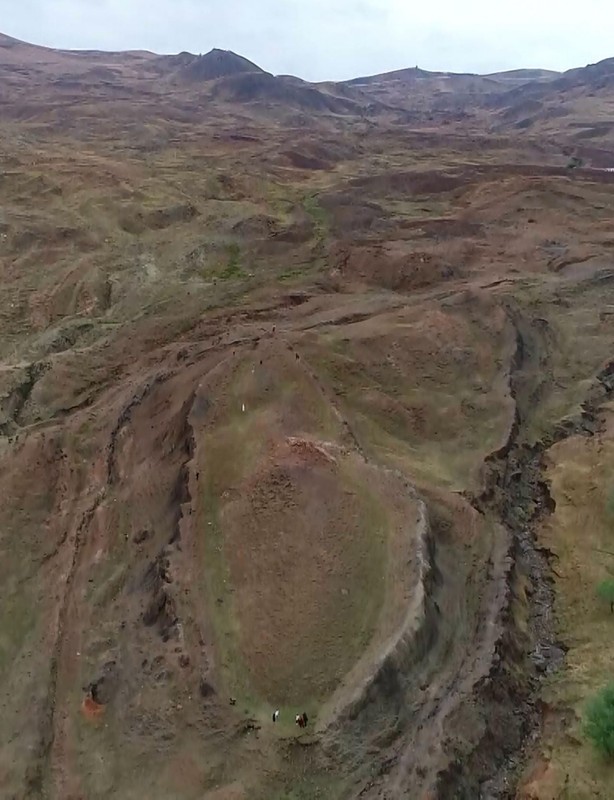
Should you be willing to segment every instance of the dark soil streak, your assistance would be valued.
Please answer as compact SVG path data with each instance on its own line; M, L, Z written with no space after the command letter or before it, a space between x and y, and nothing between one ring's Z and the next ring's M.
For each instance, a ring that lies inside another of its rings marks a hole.
M157 374L153 379L147 381L131 399L121 412L111 433L108 449L107 458L107 482L109 486L116 484L119 479L115 457L118 438L123 428L130 420L133 410L142 403L149 393L158 385L172 377L173 373Z
M185 459L180 468L173 493L173 501L176 507L173 531L169 544L176 544L180 538L181 522L185 515L185 509L191 509L192 499L190 488L190 466L196 449L196 445L193 428L190 422L190 417L195 400L194 391L184 404L182 411L184 418L183 429L180 436L180 440L185 454Z
M514 423L505 446L487 458L483 492L470 500L479 513L499 519L512 534L514 567L510 583L510 603L506 611L506 632L495 656L490 676L478 688L475 700L483 710L484 729L470 756L456 759L439 775L437 790L440 799L477 797L507 800L514 797L520 769L525 762L540 733L542 711L539 698L542 678L563 666L566 648L556 638L553 610L555 599L552 577L551 554L537 544L535 532L539 525L555 508L549 485L544 479L545 455L553 445L573 435L593 436L598 428L598 409L614 390L614 359L600 371L579 413L556 424L540 442L530 446L521 442L520 435L529 410L518 407L517 384L524 366L529 343L523 337L518 316L513 312L510 316L516 330L517 345L510 372L510 392L517 405ZM528 634L522 634L517 621L524 608L516 587L525 582L528 601Z
M50 365L43 362L37 362L27 365L25 379L13 390L8 398L7 404L8 408L7 411L10 421L0 425L0 434L9 436L14 431L14 427L21 427L21 420L23 411L30 398L37 381L41 378L50 367Z

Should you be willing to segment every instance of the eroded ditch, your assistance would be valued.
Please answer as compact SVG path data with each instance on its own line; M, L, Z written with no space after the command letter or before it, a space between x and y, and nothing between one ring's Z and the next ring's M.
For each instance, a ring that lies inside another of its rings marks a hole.
M532 324L513 313L512 319L517 335L517 347L510 374L510 391L516 403L516 418L506 445L485 462L484 487L480 495L468 498L482 515L499 521L511 533L513 566L510 583L510 601L505 611L505 633L498 645L488 678L477 685L474 700L481 708L485 725L482 736L469 755L453 760L438 778L437 795L441 800L479 798L483 800L506 800L514 797L520 773L539 737L542 717L540 690L543 679L563 666L567 647L557 639L554 615L555 593L551 564L552 554L537 542L536 531L542 521L556 509L545 474L547 452L555 444L573 435L593 436L599 428L599 409L614 391L614 359L597 374L579 413L557 422L536 444L527 444L521 439L532 410L519 403L517 388L532 348L540 345L526 336Z

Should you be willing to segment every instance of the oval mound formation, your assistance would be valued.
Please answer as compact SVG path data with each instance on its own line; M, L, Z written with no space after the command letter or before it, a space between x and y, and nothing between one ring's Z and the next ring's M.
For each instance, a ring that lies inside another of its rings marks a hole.
M342 682L373 641L384 641L399 625L418 576L416 561L416 501L403 478L369 464L346 437L341 421L298 359L275 346L263 347L199 390L210 405L210 418L194 424L195 460L200 476L199 495L195 503L199 558L213 619L215 650L227 694L256 698L264 710L273 707L308 708L314 718L320 704Z

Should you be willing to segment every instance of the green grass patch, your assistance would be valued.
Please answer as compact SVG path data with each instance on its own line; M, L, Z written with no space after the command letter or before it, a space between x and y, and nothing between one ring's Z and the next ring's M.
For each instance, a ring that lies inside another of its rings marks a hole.
M13 665L16 656L35 627L36 619L32 599L23 587L7 597L5 596L0 607L0 678L7 668Z
M602 756L612 761L614 757L614 683L610 683L591 699L587 706L584 727L584 733Z
M289 785L266 796L266 800L332 800L346 796L341 782L338 778L332 779L327 776L320 776L319 775L298 777Z
M241 249L239 243L231 243L227 248L227 263L225 269L221 272L220 277L225 280L237 279L240 278L245 277L245 272L242 266L241 259Z
M314 227L316 237L318 241L323 241L329 233L329 217L327 212L320 204L316 195L310 195L303 199L303 208L312 220Z

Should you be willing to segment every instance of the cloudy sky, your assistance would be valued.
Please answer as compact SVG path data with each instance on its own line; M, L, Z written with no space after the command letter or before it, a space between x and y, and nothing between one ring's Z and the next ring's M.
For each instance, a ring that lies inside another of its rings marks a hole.
M426 69L483 72L522 67L566 69L614 56L614 3L610 0L586 0L574 4L553 0L515 0L509 4L493 0L303 0L0 0L0 31L24 40L55 47L89 49L146 49L167 54L182 51L205 52L214 47L234 50L274 73L292 73L311 80L348 78L416 65Z

